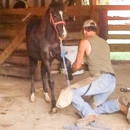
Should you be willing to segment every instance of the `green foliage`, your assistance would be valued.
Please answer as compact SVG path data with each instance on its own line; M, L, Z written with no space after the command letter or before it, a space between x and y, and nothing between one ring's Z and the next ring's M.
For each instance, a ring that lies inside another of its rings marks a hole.
M110 55L111 60L130 60L130 52L111 52Z

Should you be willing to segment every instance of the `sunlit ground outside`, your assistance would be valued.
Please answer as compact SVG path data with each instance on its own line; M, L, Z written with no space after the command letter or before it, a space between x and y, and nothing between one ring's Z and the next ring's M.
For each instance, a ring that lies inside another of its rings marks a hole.
M130 62L130 52L111 52L110 55L111 60L129 60Z

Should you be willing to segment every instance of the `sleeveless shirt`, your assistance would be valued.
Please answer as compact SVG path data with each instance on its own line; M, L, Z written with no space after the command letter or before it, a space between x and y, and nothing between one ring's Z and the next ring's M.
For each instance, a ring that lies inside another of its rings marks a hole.
M89 55L85 57L87 58L86 59L88 66L89 72L91 76L96 75L94 74L104 72L113 74L115 73L112 67L110 57L110 49L108 43L103 39L98 36L92 36L88 38L88 40L91 46L91 51Z

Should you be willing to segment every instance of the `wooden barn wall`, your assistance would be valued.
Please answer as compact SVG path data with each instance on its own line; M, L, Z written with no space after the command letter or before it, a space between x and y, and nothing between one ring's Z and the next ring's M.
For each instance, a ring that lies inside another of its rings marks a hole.
M25 2L27 2L28 7L38 7L36 6L41 7L45 5L49 5L51 1L52 0L25 0ZM7 8L11 8L12 6L16 1L17 0L1 0L1 3L3 7Z
M19 9L17 9L17 11L14 9L3 9L0 11L0 15L1 19L0 18L0 23L2 23L0 26L1 30L3 27L3 31L0 32L0 36L10 37L14 37L17 34L21 27L21 25L25 25L28 19L24 21L23 21L29 14L34 15L36 15L42 17L44 14L46 10L46 8L42 8L36 7L38 8ZM67 38L65 42L66 45L76 45L79 43L75 42L73 43L70 41L75 40L80 40L82 37L81 29L83 21L90 18L91 18L91 12L92 10L90 6L69 6L71 7L66 7L66 14L67 18L66 20L68 32L69 33ZM125 39L129 38L129 35L108 35L107 31L113 29L118 31L118 30L122 28L122 30L130 30L130 26L128 25L110 25L108 26L106 22L110 19L127 19L129 18L119 17L121 18L103 16L104 14L106 15L107 10L129 10L130 6L97 6L94 11L95 11L96 16L95 18L98 23L107 26L101 28L106 28L106 30L105 32L101 32L101 35L104 34L106 38L112 38L116 39L120 37L123 39ZM115 50L112 49L112 51L122 51L116 47L115 48ZM69 17L75 18L76 21L69 20ZM129 51L127 47L126 47L124 51ZM102 14L101 16L97 14L101 14L101 13L98 12L103 12ZM104 19L102 18L107 17ZM11 18L10 16L11 14ZM118 45L114 45L116 46ZM120 46L122 46L121 44ZM8 23L10 24L7 24Z
M0 35L0 66L1 64L0 70L0 74L4 74L22 77L26 77L28 78L30 77L29 72L29 65L26 48L25 39L25 31L26 25L29 20L31 16L36 15L40 17L43 17L45 12L47 8L45 7L34 7L36 8L16 9L0 9L0 30L1 28ZM130 26L129 25L121 26L115 26L117 25L109 26L107 24L107 20L110 19L115 19L112 17L107 17L105 13L109 10L129 10L130 6L95 6L97 7L93 8L90 6L68 6L64 9L66 9L66 26L68 31L68 35L66 39L67 40L62 41L65 46L78 46L79 42L82 38L83 36L81 32L82 23L87 19L93 18L92 19L96 20L99 25L103 25L102 22L106 24L100 28L104 28L107 29L103 32L100 32L100 36L101 35L106 38L112 38L117 39L122 36L122 39L130 38L129 35L108 35L107 31L111 29L119 30L117 29L121 28L124 30L130 30ZM125 44L121 43L123 44L110 44L110 48L111 52L121 52L130 51L130 42L129 44ZM60 64L58 61L54 61L52 65L52 71L56 71L60 69ZM38 74L37 77L39 76L39 68L37 71ZM117 19L121 19L123 18L119 18ZM122 19L126 19L128 18L124 18ZM83 68L86 69L88 68Z
M23 0L21 1L25 1L27 4L29 8L35 7L39 7L48 6L52 0ZM12 7L17 0L1 0L0 3L3 7L8 8L12 8ZM81 5L81 1L79 0L75 0L75 4L76 3ZM64 2L67 0L62 0Z

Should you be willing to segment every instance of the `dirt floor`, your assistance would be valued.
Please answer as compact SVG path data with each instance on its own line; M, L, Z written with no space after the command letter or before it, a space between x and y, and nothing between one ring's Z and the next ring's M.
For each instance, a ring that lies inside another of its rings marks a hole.
M30 79L25 79L16 77L4 76L0 76L0 130L63 130L65 126L73 126L75 123L79 118L76 113L76 111L71 104L69 107L62 109L58 109L58 112L52 116L48 113L51 107L51 104L47 104L45 101L43 96L42 85L41 81L37 81L35 82L36 90L36 102L34 103L30 103L29 101L30 89ZM130 102L130 98L129 93L124 93L120 92L120 88L122 87L127 88L125 87L130 87L130 63L125 62L127 63L121 62L123 63L117 63L113 64L114 69L116 73L117 81L117 85L116 89L112 95L108 98L116 98L120 96L126 96L129 100ZM103 127L108 128L112 130L130 130L130 126L127 121L125 116L122 113L118 112L113 114L108 114L98 115L96 123L99 125ZM55 74L54 76L56 88L55 89L56 98L57 98L61 90L62 89L67 85L65 75L61 74ZM74 76L74 81L71 81L71 84L76 82L79 81L84 78L88 75L88 72L83 73L85 74ZM88 130L102 130L100 129L96 129L90 126L85 129Z

